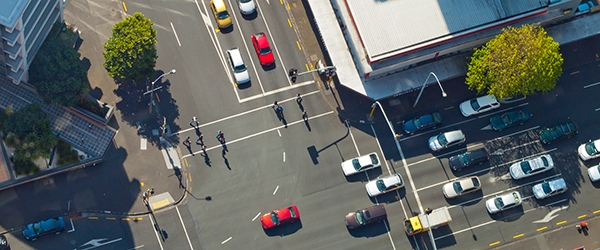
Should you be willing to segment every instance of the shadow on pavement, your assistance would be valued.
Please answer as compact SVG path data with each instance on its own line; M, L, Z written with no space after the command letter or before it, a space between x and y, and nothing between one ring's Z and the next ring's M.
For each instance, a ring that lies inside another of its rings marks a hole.
M271 237L278 236L282 237L288 235L295 233L300 230L303 226L302 224L302 220L301 219L299 220L294 222L294 223L283 225L273 228L265 230L264 229L265 234Z

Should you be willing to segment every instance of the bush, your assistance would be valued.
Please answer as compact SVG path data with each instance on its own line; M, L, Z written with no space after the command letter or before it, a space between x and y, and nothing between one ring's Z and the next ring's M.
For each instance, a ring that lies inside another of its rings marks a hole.
M21 161L14 161L14 158L10 158L13 162L14 169L17 175L29 175L39 173L40 171L39 167L29 160Z
M74 149L73 151L72 145L71 145L62 139L58 139L57 148L58 157L58 161L57 162L58 166L65 166L69 165L73 163L79 162L79 155Z

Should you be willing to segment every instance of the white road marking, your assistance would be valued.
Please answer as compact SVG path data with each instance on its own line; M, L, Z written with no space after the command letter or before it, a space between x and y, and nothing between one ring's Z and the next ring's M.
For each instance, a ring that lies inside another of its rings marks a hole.
M314 80L310 80L308 81L307 81L295 84L292 86L288 86L280 88L265 92L262 94L258 94L253 96L247 97L243 99L238 99L239 103L243 103L249 101L261 98L270 95L286 91L292 89L315 83L315 81ZM320 91L315 91L318 92Z
M260 212L251 220L254 221L261 215L261 212Z
M170 22L171 26L172 29L176 39L180 47L181 47L181 44L176 31L172 23L173 22Z
M71 222L72 229L67 232L69 233L76 231L75 230L74 225L72 219L70 219L70 224Z
M590 84L583 87L584 89L587 88L595 86L599 84L600 84L600 82L598 82L596 83Z
M164 249L161 242L161 238L158 234L157 230L152 226L154 233L155 231L156 238L159 244L161 250L165 250ZM148 215L148 216L150 220L152 225L154 225L157 223L152 219L152 216Z
M598 109L595 109L595 111L599 111L600 109L600 108L596 108Z
M505 138L510 137L517 134L528 132L528 131L536 129L540 127L541 126L537 126L533 127L523 130L515 132L510 134L495 138L495 139L490 140L488 141L493 141Z
M180 214L180 212L177 206L175 206L176 210L182 226L186 237L191 250L193 250L193 247L190 240L187 230Z
M221 242L221 244L225 244L226 243L232 239L232 237L229 237L229 238Z
M279 184L275 189L273 193L273 195L275 195L279 188Z
M345 122L348 129L348 131L351 137L351 139L353 143L353 145L354 145L358 156L362 156L360 155L360 151L355 140L351 131L351 129L347 120ZM367 177L368 179L368 174ZM366 175L366 172L365 173Z
M533 223L547 223L558 216L559 216L559 214L553 215L556 213L560 211L568 208L570 206L562 206L562 207L552 210L544 216L541 220L533 221Z
M283 152L283 162L287 161L286 160L286 154L287 153Z
M280 130L277 130L279 137L282 137Z

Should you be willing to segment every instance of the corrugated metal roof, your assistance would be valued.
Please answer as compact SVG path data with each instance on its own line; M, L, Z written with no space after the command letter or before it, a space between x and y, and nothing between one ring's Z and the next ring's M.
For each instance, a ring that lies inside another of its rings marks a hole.
M522 14L548 6L548 0L386 0L345 0L350 10L366 51L371 58L402 49L435 39Z

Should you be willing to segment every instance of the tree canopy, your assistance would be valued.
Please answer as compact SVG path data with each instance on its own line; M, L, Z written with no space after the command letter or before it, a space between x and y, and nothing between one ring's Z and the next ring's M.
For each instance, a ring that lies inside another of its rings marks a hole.
M32 168L32 162L41 157L50 157L51 149L56 145L57 141L56 136L51 132L50 124L45 112L40 108L38 104L30 104L9 115L6 124L5 130L6 134L4 140L7 146L15 149L13 159L17 173L22 174L35 173L37 168Z
M157 52L155 47L156 41L156 31L153 27L153 23L150 19L145 17L142 13L136 12L133 16L129 16L113 26L111 36L104 46L104 50L103 54L105 59L104 66L110 76L114 79L122 79L139 80L153 75L157 57Z
M470 89L476 89L479 93L486 92L500 98L510 97L518 95L530 95L538 91L545 92L553 89L562 73L563 58L559 50L559 44L550 37L542 27L534 25L525 25L519 28L510 27L503 29L502 33L498 35L480 48L475 50L468 67L466 83Z
M74 48L70 47L65 43L49 37L43 44L31 65L30 70L30 81L35 87L41 98L47 103L56 103L56 104L69 107L75 105L81 96L86 95L89 91L89 83L86 70L81 63L80 59L80 54Z

